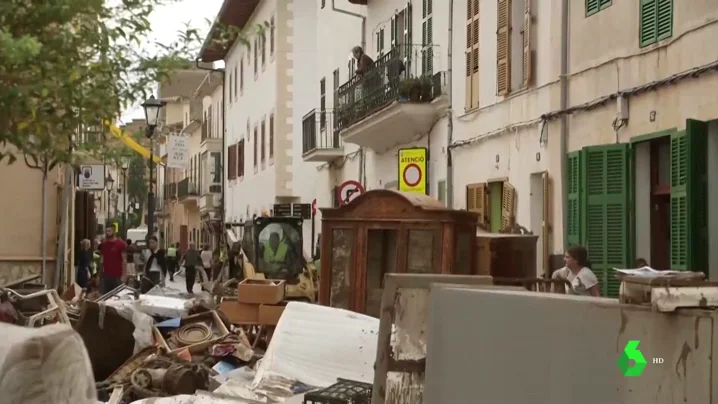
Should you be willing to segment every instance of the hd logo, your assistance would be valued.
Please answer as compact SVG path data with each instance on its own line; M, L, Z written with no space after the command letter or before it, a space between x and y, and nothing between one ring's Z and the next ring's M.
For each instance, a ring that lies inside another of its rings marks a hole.
M639 340L630 340L626 345L622 353L617 362L618 367L625 377L636 377L641 375L647 364L647 362L644 356L640 350L638 350ZM633 364L631 364L631 360L633 360Z

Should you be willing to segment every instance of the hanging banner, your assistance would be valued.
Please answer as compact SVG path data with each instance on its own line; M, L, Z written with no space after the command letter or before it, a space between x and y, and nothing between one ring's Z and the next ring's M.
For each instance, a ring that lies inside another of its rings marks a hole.
M428 188L428 169L428 150L425 148L406 148L399 150L398 156L399 166L399 176L398 180L399 186L399 191L404 192L412 192L416 193L427 194Z
M177 168L184 169L189 167L189 152L188 137L181 135L175 135L177 134L168 136L167 147L167 167L172 168Z

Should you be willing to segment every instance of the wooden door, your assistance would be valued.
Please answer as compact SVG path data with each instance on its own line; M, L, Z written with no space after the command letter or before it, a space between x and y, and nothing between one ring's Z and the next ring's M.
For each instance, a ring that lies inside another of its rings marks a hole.
M397 223L384 225L371 224L360 227L357 248L359 253L356 260L356 271L351 288L354 292L351 310L373 316L379 317L384 275L387 273L406 272L406 231L402 231L401 225Z
M183 254L187 251L189 242L189 237L188 226L186 225L181 225L180 228L180 249L182 254Z

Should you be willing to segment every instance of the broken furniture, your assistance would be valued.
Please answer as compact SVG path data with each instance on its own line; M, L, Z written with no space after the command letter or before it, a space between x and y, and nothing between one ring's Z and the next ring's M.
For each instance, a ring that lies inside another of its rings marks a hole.
M39 290L28 294L21 294L12 289L0 288L0 293L3 301L8 301L13 305L17 312L19 325L24 325L30 327L35 327L53 323L57 323L70 324L70 320L65 309L65 304L60 298L56 290L52 289Z
M311 392L305 394L303 404L371 404L372 388L372 384L342 379L338 379L337 383L323 389Z
M430 338L428 332L429 300L434 288L451 287L472 289L476 288L508 290L513 288L493 285L492 277L485 276L425 275L413 274L388 274L385 279L385 287L382 299L382 308L378 336L374 376L372 404L422 403L426 364L427 348Z
M704 273L677 271L656 271L657 273L650 276L624 275L618 272L618 277L622 281L619 292L619 302L628 304L651 305L656 311L667 312L672 312L679 308L713 308L718 307L718 282L712 281L706 281Z
M115 308L91 301L85 301L79 318L74 329L81 335L93 366L95 380L105 380L129 358L134 354L135 340L133 335L135 328L134 324L120 315Z
M138 290L127 285L123 284L96 299L95 302L100 302L110 300L137 300L140 294Z
M153 333L156 342L166 353L175 354L186 349L191 353L198 353L221 340L230 334L229 331L221 320L216 311L209 311L182 318L178 329L163 333L157 326L153 327Z
M425 195L405 193L389 190L371 190L361 195L351 202L339 208L322 208L322 247L320 300L321 304L350 310L378 317L385 273L457 274L472 275L478 274L476 247L478 217L476 213L445 208L442 202Z
M478 262L478 274L492 276L496 278L511 278L524 279L537 277L537 244L538 236L530 234L515 234L491 233L479 231L477 237L476 251Z

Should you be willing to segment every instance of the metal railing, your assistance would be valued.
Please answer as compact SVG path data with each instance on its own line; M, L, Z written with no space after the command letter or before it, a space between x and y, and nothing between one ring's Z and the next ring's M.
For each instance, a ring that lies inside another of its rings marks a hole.
M335 128L340 131L384 108L395 101L400 100L407 102L430 102L445 92L445 85L444 72L433 74L433 67L438 65L438 46L408 45L401 45L393 48L374 62L371 67L364 74L355 76L336 90L335 97Z
M182 200L183 199L189 196L198 196L198 187L196 182L190 180L190 178L185 178L178 183L177 187L177 191L178 199Z
M167 200L172 200L177 198L177 183L173 182L169 183L167 183L163 185L163 191L164 199Z
M343 147L338 131L335 126L335 116L333 111L327 110L314 109L304 116L302 121L302 125L303 155L315 150L320 149L335 149Z

